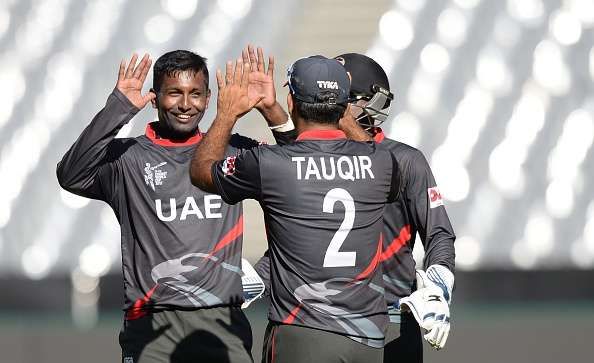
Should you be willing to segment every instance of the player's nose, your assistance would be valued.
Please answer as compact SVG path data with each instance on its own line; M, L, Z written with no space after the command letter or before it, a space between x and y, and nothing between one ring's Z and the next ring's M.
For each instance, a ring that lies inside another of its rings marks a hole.
M181 110L179 111L185 112L190 110L192 106L190 100L189 96L183 96L178 105L178 108Z

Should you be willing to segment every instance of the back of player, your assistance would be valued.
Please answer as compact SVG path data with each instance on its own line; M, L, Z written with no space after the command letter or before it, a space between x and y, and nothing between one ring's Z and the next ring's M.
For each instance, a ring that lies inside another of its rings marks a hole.
M388 150L372 142L364 143L347 140L345 134L338 129L338 120L345 114L350 82L344 68L336 61L317 56L298 60L290 69L288 107L299 135L295 143L287 146L261 146L221 161L225 143L236 120L248 111L247 92L237 85L241 76L241 66L236 67L233 81L228 66L226 84L218 73L219 89L217 117L204 141L196 151L190 172L193 183L206 190L219 193L226 202L232 204L248 198L259 200L264 212L271 258L271 305L263 355L264 361L301 362L382 362L384 334L388 320L381 278L382 228L385 203L394 201L400 187L400 176L396 161Z
M346 140L340 131L303 132L295 143L287 147L272 147L261 150L259 164L262 181L260 201L264 210L271 255L272 286L270 320L277 323L299 325L343 334L371 347L381 347L387 322L380 269L376 269L381 253L382 238L381 234L384 205L391 190L393 176L397 178L397 171L392 170L393 161L389 153L371 143L362 143Z
M319 348L311 348L313 361L327 361L319 356L320 348L325 348L332 357L341 353L333 342L334 334L346 336L369 347L383 348L385 330L388 322L382 282L382 271L379 265L382 249L383 212L386 201L394 201L399 183L399 175L390 153L375 143L363 143L347 140L343 132L336 130L302 132L294 144L284 147L274 146L260 147L233 158L228 158L213 169L213 176L224 200L231 204L249 197L260 201L264 211L271 259L271 304L269 318L273 325L270 329L278 329L282 325L291 325L330 332L330 343L317 337ZM292 338L289 347L302 347L300 339ZM310 334L303 328L298 334L307 340ZM281 352L282 357L291 357L295 355Z

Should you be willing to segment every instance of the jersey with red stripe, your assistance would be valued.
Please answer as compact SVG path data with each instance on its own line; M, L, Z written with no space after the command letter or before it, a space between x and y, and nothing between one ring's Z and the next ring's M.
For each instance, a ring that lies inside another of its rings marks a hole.
M302 133L295 143L285 146L262 146L248 150L235 158L231 157L213 164L212 175L218 190L226 202L233 203L249 198L258 200L264 211L271 261L271 304L268 319L283 324L292 324L339 333L370 346L383 347L384 332L388 322L383 288L381 267L383 214L385 203L394 200L399 189L400 177L396 160L380 145L346 140L342 131L328 131L310 131Z
M436 264L447 266L453 273L455 256L454 245L455 235L449 219L438 187L429 165L421 151L408 145L385 137L381 129L376 129L374 140L389 150L398 162L402 175L402 185L398 199L393 203L386 206L384 221L384 248L381 259L384 271L383 280L386 291L386 298L388 305L397 304L400 298L410 295L414 289L415 277L415 263L412 253L417 232L425 250L424 267Z
M69 191L82 196L107 202L114 211L121 227L121 245L127 318L140 317L148 310L169 309L185 309L240 304L243 299L241 280L241 257L243 224L241 204L231 206L224 202L219 195L204 192L191 184L188 169L196 146L202 135L197 135L179 144L157 137L152 124L147 125L146 134L135 138L114 138L118 132L139 110L130 103L123 94L116 90L110 96L104 109L100 111L59 163L57 171L60 184ZM241 150L258 145L252 140L234 134L226 151L229 156L238 154Z

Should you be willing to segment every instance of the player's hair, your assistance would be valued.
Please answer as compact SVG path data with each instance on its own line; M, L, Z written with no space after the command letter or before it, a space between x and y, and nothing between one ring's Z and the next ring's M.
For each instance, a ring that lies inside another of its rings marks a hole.
M206 58L187 50L175 50L164 54L157 59L153 68L153 89L157 92L159 91L165 76L173 77L182 72L191 71L194 75L200 72L204 75L206 86L208 88L209 75L206 63Z
M301 101L293 97L295 110L302 119L318 123L329 124L336 124L344 114L346 109L346 105L328 103L330 99L335 96L331 94L322 94L317 96L317 100L322 101L318 103L309 103Z

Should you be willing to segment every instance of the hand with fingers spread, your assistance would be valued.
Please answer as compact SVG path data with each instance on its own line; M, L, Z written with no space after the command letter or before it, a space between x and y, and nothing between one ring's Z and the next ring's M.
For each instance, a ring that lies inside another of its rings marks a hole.
M261 91L253 91L250 96L248 89L249 63L244 63L241 58L234 62L229 61L226 65L226 73L224 78L220 70L216 73L218 88L217 111L217 115L236 120L248 112L265 97Z
M132 104L138 108L141 109L149 102L157 96L154 93L150 92L142 96L142 89L143 85L151 66L152 61L147 53L145 54L138 65L135 64L138 58L137 54L133 54L130 61L127 66L124 59L120 64L116 88L125 95Z
M242 57L244 64L249 64L248 71L249 71L248 98L253 99L259 98L262 94L264 97L254 107L260 110L273 107L276 103L276 95L274 83L274 57L269 56L268 67L266 67L263 50L260 46L257 49L257 53L252 45L248 45L248 47L242 51Z

